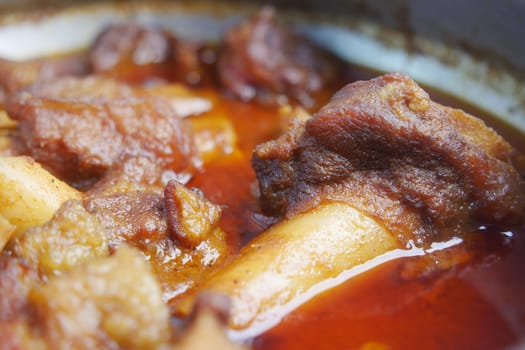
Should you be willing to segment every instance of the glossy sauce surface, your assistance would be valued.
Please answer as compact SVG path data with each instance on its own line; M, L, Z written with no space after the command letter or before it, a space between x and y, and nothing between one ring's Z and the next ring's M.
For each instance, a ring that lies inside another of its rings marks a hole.
M404 279L403 272L413 264L417 264L421 258L405 258L393 261L353 278L340 286L317 297L286 317L279 325L254 340L253 349L481 349L502 349L521 342L525 333L525 281L522 268L525 262L525 241L522 230L514 233L512 239L497 232L486 232L474 234L466 240L476 252L476 257L464 264L426 276Z

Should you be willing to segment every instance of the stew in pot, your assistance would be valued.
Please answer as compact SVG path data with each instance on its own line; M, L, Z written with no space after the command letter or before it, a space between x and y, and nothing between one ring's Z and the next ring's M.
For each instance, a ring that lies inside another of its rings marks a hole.
M0 83L3 92L0 124L0 348L70 349L235 348L270 349L498 349L515 345L525 336L525 282L521 268L525 262L525 238L522 225L525 202L523 136L477 110L433 90L426 91L404 73L379 74L350 65L279 22L273 8L265 8L228 30L219 44L184 40L164 29L135 23L115 24L102 31L87 50L20 62L0 60Z

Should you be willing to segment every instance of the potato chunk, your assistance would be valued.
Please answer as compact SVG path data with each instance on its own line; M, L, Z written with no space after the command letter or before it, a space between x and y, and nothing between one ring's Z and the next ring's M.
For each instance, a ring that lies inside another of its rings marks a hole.
M67 274L53 278L45 285L31 291L29 295L29 303L35 310L37 322L42 327L41 332L52 349L97 349L101 348L144 349L153 349L168 342L171 336L168 307L162 302L160 288L144 259L136 250L123 246L114 256L99 259L78 267Z
M20 235L14 238L12 250L16 255L24 258L38 268L47 275L57 274L64 270L68 270L84 261L101 256L107 256L109 253L107 240L105 231L95 216L86 211L79 200L71 200L64 203L50 221L42 226L32 228Z
M55 212L67 199L80 198L80 193L63 182L59 180L45 170L37 163L30 158L26 157L0 157L0 192L0 215L6 220L16 227L15 233L23 232L29 228L35 226L40 225L50 220Z

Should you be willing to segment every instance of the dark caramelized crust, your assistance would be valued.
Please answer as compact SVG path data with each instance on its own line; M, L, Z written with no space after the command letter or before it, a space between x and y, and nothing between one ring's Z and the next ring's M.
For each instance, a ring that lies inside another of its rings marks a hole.
M223 85L234 94L244 100L250 100L255 97L260 101L273 104L278 103L280 98L287 96L309 107L313 104L312 94L320 90L333 82L340 77L341 67L340 62L328 53L305 38L290 31L275 20L275 11L269 7L265 7L255 16L228 31L225 36L225 41L218 62L219 75Z
M430 100L428 95L409 78L401 74L390 74L369 81L350 84L335 94L331 102L308 120L297 125L279 139L260 145L255 151L253 162L260 185L262 205L266 213L277 215L288 215L309 209L324 201L346 201L380 220L391 230L405 240L438 232L463 230L474 220L494 223L511 224L521 220L525 201L522 181L512 162L514 151L501 137L479 120L461 111L442 106Z
M8 114L19 123L20 137L26 148L29 155L46 166L59 176L72 182L99 177L124 158L139 156L153 159L164 166L169 166L174 171L190 170L195 160L193 142L189 125L181 120L173 111L168 101L151 97L133 97L130 89L107 80L99 80L91 78L52 83L49 87L42 86L34 88L34 95L30 92L22 92L11 97L7 106Z

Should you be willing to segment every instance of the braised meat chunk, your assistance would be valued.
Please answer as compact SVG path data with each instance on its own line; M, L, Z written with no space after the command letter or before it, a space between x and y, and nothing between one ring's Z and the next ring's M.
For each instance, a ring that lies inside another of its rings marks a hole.
M126 84L113 79L95 75L91 75L83 77L65 77L54 79L50 81L44 81L33 84L26 88L27 92L32 95L40 98L59 99L63 99L67 100L71 99L89 102L94 99L107 99L128 98L139 97L140 95L137 90Z
M163 211L163 200L162 195L153 191L137 190L129 190L107 194L99 193L93 196L88 194L85 198L83 203L87 211L95 215L107 232L108 236L108 242L112 248L121 242L147 240L151 242L157 241L166 236L166 224Z
M128 24L114 25L108 28L100 34L92 46L89 53L89 62L93 71L98 74L108 74L120 78L128 79L134 81L140 81L147 77L154 76L161 77L166 75L172 55L171 42L173 39L169 33L163 30L140 25L136 23L126 23Z
M400 74L389 74L369 81L350 84L335 94L330 103L309 119L297 125L279 139L261 145L256 149L252 160L259 182L263 209L269 214L289 216L312 208L325 201L343 201L363 210L383 223L404 241L446 231L465 229L476 219L486 222L510 224L521 220L525 201L522 181L512 162L515 152L509 144L479 120L461 111L442 106L430 100L429 95L407 76Z
M522 179L512 163L517 155L508 143L477 119L461 111L442 106L430 100L429 95L403 74L389 74L369 81L350 84L334 95L330 103L312 116L299 110L288 131L279 138L260 145L255 149L252 160L259 183L262 208L266 214L278 216L278 221L244 246L236 256L204 282L201 288L205 291L229 295L232 306L231 328L242 332L255 332L283 316L314 293L321 293L326 283L369 267L367 265L399 258L398 254L422 254L427 259L405 271L419 277L456 267L474 257L466 245L451 253L435 254L434 243L467 240L475 225L496 223L501 226L516 224L522 219L525 202L525 194ZM174 306L177 313L186 314L196 298L191 294ZM388 290L382 297L389 298L395 291Z
M115 181L109 178L100 182L84 196L83 204L87 211L97 217L108 236L108 243L111 249L115 249L123 242L139 248L149 261L162 287L164 299L168 300L174 298L196 286L203 277L208 269L222 262L232 252L226 240L227 234L219 227L221 212L220 207L210 202L204 197L171 179L163 190L158 186L137 182L141 178L134 178L131 173L123 171ZM142 174L144 163L134 170Z
M314 105L313 94L332 84L340 78L341 64L336 58L300 35L293 32L276 22L275 12L271 7L266 7L253 17L243 22L238 26L231 29L226 33L222 50L218 63L218 68L221 81L224 87L243 100L250 100L254 98L265 103L276 104L286 101L286 96L308 107Z
M206 56L216 56L211 50L198 42L186 41L178 39L171 33L163 29L136 23L126 23L110 26L100 34L90 49L89 54L89 64L94 73L114 77L120 80L133 83L141 83L153 78L184 82L193 85L200 83L208 78L204 73Z
M100 177L109 169L126 157L133 156L142 156L151 158L175 171L190 170L195 159L190 127L178 117L167 100L153 97L130 97L122 98L118 96L131 94L127 88L107 82L93 84L93 81L79 80L75 82L68 81L64 86L76 87L80 92L88 91L88 97L78 98L75 91L62 93L63 88L56 83L49 88L35 88L36 96L29 92L22 92L11 97L7 107L9 115L19 123L20 137L30 155L60 177L73 182ZM89 94L95 94L99 86L105 86L107 90L118 98L98 97L89 98Z

